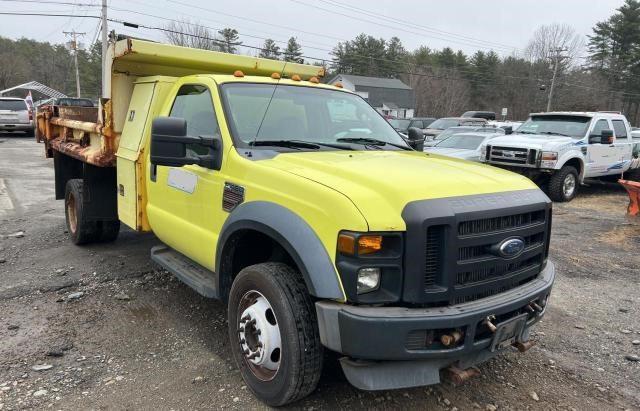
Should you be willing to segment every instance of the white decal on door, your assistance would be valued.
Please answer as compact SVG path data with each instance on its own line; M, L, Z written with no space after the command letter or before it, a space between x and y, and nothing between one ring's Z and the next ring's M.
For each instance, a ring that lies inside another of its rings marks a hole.
M192 173L182 169L176 168L171 168L168 173L167 184L169 186L185 192L191 194L195 191L197 184L198 176Z

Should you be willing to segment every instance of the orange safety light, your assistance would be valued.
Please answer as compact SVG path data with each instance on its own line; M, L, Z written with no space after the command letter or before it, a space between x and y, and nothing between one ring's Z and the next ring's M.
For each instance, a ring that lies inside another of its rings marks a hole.
M278 80L282 77L281 76L280 73L276 72L275 72L273 73L272 73L270 77L273 79Z
M343 88L343 86L341 82L338 82L333 85L338 88Z
M346 234L340 234L338 238L338 251L344 254L351 255L355 255L355 238L350 235Z
M235 76L233 77L244 77L244 73L240 70L236 70L233 75Z
M309 79L309 82L316 84L320 83L319 82L318 78L314 76Z
M358 254L370 254L378 252L382 249L382 236L376 235L366 235L358 238Z
M301 77L297 74L293 74L295 75L292 75L291 79L294 81L301 81Z

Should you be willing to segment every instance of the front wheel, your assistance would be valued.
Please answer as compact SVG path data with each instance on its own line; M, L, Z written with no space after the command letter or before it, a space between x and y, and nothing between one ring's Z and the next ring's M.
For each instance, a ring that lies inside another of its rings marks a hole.
M279 406L293 402L306 396L315 390L322 370L323 348L320 341L315 310L311 298L299 273L283 263L263 263L247 267L240 272L233 282L229 298L228 309L229 334L233 356L247 385L258 398L270 406Z
M578 172L574 166L564 166L559 171L552 175L549 181L548 192L549 190L549 196L553 201L562 202L567 202L572 200L576 195L578 190L579 182Z

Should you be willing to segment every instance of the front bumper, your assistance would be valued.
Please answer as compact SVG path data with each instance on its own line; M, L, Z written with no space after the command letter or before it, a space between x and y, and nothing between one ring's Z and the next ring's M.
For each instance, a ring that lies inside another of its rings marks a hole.
M0 131L29 131L34 129L34 127L32 123L17 123L13 124L7 123L0 123Z
M321 338L323 345L348 357L342 363L346 376L356 386L363 389L385 389L439 383L438 371L457 362L465 368L490 358L496 353L492 349L493 337L479 333L479 326L489 315L507 319L513 313L519 313L534 300L544 309L531 315L527 318L523 331L517 338L522 342L528 341L529 327L542 318L546 310L545 305L555 279L555 267L548 261L545 268L537 278L517 288L486 298L458 305L432 308L416 308L353 306L327 301L316 302L316 306ZM464 337L456 346L449 348L440 346L417 348L410 341L416 330L435 330L439 329L464 329ZM367 383L361 380L365 374Z

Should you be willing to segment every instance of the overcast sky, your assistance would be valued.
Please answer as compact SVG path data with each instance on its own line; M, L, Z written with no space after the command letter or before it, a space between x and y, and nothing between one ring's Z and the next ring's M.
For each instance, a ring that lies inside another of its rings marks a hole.
M381 38L399 37L407 49L411 50L423 45L438 49L447 46L470 53L480 49L485 50L493 49L501 55L521 52L538 26L553 23L565 23L574 27L578 33L587 36L596 22L607 19L624 0L484 0L411 1L407 0L256 0L228 1L164 0L109 0L109 17L154 27L162 27L172 19L189 19L216 30L225 27L237 28L245 45L260 46L267 36L283 43L291 36L296 36L301 44L305 55L329 59L329 51L339 40L348 40L363 32ZM96 38L99 20L90 18L7 16L0 14L0 36L14 38L25 37L57 43L66 41L62 31L74 30L87 33L82 41L89 44ZM61 13L83 16L100 15L99 0L45 0L39 5L33 4L33 0L15 1L0 0L1 11ZM109 23L109 28L118 32L159 41L164 39L163 33L156 30L126 28L117 23ZM42 4L48 1L56 1L74 4Z

